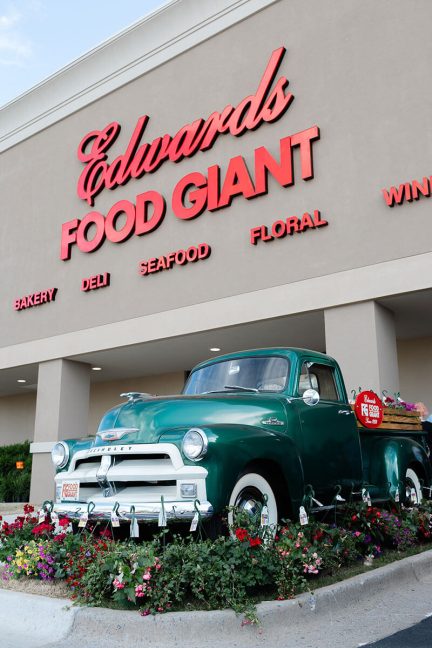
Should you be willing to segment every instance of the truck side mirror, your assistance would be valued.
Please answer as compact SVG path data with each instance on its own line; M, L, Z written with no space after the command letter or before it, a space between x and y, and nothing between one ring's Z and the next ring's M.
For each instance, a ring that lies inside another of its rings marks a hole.
M314 389L307 389L303 394L303 400L306 405L310 406L314 406L319 403L320 397L319 393Z

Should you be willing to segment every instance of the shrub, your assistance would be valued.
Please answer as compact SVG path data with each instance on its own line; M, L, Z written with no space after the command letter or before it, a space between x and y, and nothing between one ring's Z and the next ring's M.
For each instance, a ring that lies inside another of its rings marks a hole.
M0 447L0 501L5 502L28 502L29 498L32 458L32 456L29 451L30 443L26 441L27 442ZM24 469L19 471L16 467L16 461L24 461Z

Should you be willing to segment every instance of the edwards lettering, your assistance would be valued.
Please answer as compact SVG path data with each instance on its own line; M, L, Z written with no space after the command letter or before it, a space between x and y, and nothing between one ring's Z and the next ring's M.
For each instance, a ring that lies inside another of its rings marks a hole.
M100 131L96 130L86 134L79 145L77 154L80 161L86 165L80 176L77 187L78 196L93 207L95 198L104 188L113 189L128 182L132 178L141 178L144 174L154 172L166 161L176 162L212 147L220 134L228 133L238 137L248 130L255 130L264 122L274 122L284 114L294 97L291 93L285 93L289 83L287 77L281 76L272 91L272 85L286 50L281 47L273 52L256 93L245 98L235 107L228 105L220 112L214 112L205 120L200 118L180 129L174 137L167 134L157 138L150 143L139 144L149 121L148 115L140 117L124 154L117 157L111 163L107 161L108 152L120 133L121 127L119 123L113 121Z

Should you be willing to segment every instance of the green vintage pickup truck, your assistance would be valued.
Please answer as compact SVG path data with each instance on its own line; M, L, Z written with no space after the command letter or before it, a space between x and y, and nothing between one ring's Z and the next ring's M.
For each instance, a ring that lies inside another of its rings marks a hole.
M392 498L419 502L430 489L432 477L425 435L417 429L360 429L348 400L340 368L334 359L324 354L298 348L270 348L235 353L214 358L195 367L188 378L182 395L158 397L139 393L124 394L127 400L104 414L95 438L61 441L53 447L52 458L57 470L54 511L75 521L86 513L89 519L131 521L168 523L193 519L198 510L203 520L220 515L230 505L255 514L267 503L269 524L275 524L282 518L298 519L300 507L307 504L317 508L334 506L340 498L350 499L368 496L375 502Z

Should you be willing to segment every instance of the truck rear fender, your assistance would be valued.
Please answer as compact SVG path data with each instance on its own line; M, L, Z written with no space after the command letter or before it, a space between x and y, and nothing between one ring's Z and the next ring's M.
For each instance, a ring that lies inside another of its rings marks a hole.
M364 477L366 482L379 488L379 496L387 496L389 485L394 494L397 489L401 489L404 482L407 469L412 467L425 486L431 486L431 467L424 447L414 440L408 437L402 437L387 439L381 437L377 439L370 438L364 446L364 452L367 452L369 460L366 465L368 469Z

